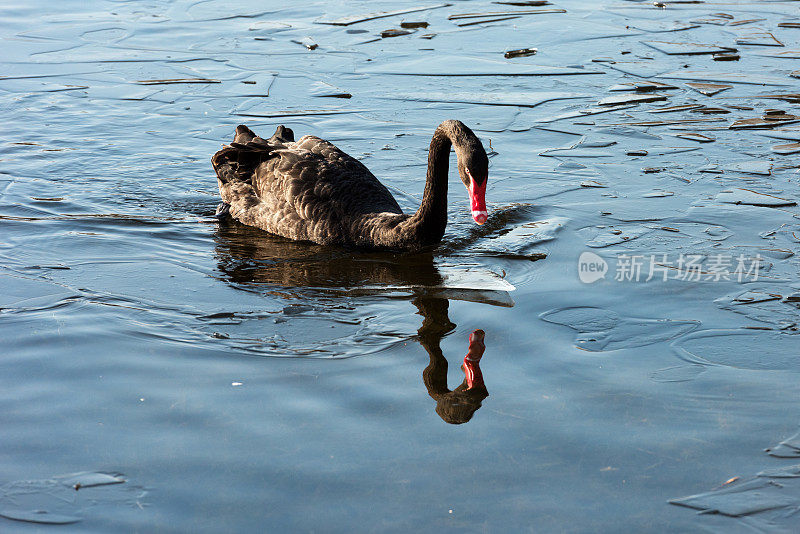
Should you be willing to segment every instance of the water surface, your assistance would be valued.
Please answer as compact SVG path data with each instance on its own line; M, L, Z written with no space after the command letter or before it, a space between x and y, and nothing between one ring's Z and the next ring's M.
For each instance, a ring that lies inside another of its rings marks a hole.
M550 532L793 531L797 524L798 335L798 123L799 20L796 2L670 3L568 0L541 7L475 1L441 4L404 2L96 2L5 4L0 10L0 107L0 335L6 347L0 360L0 530L7 532L475 531ZM209 158L242 122L266 136L279 124L330 140L363 162L392 189L404 209L414 210L422 191L430 136L440 120L458 118L474 129L490 152L489 222L480 228L471 223L466 196L453 178L447 234L440 248L421 254L368 253L289 242L240 225L220 225L213 217L219 194ZM483 372L487 394L453 417L442 415L442 392L462 385L461 363L474 329L486 331ZM759 277L713 276L708 263L720 257L759 263ZM662 258L651 281L625 279L622 255ZM588 284L579 279L578 257L589 251L608 264L605 277ZM707 271L679 278L681 257L698 256ZM539 9L565 13L457 15ZM538 54L504 59L504 52L537 47ZM392 38L403 22L430 23ZM734 53L738 61L718 61L710 52ZM428 8L379 18L363 15Z

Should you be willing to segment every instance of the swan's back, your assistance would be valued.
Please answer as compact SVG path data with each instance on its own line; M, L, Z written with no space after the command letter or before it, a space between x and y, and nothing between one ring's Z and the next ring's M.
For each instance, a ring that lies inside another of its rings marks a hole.
M369 238L369 220L400 221L406 218L391 194L364 165L325 140L312 136L305 136L296 141L290 129L280 126L269 140L258 137L247 126L239 125L233 143L214 154L212 163L217 174L222 201L229 205L230 215L241 222L290 239L311 241L322 244L364 245L365 232Z

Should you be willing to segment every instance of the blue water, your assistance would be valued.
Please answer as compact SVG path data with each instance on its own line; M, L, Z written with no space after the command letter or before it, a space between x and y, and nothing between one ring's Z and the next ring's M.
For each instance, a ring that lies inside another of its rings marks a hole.
M763 452L796 433L798 422L798 246L800 234L797 155L780 146L800 141L798 123L788 115L757 130L730 128L737 120L763 117L769 108L797 114L797 100L762 98L796 92L800 30L777 24L798 21L797 2L751 2L725 5L565 0L554 6L523 7L473 1L339 26L319 23L353 15L436 6L409 2L154 2L6 3L0 7L0 196L0 479L0 532L521 531L546 532L793 531L800 494L792 479L763 475L774 493L741 492L695 508L728 513L701 514L668 501L746 483L762 471L789 468L795 461ZM293 243L238 225L221 225L212 217L219 199L210 157L242 122L266 136L279 124L330 140L363 162L392 189L404 210L414 210L423 189L428 142L437 123L457 117L474 129L490 152L489 223L477 228L469 217L467 197L453 177L447 235L439 248L421 255L358 252ZM429 388L431 372L453 390L465 379L460 366L475 328L487 332L481 366L488 394L457 424L446 423ZM710 55L669 55L642 40L738 47L739 61L714 61ZM606 97L643 94L613 86L649 81L669 84L653 102L598 105ZM625 278L621 255L664 258L668 276ZM604 279L582 283L577 259L585 251L607 263ZM448 19L462 13L554 9L567 10L462 26L504 16ZM680 255L702 257L702 279L679 275ZM379 37L404 21L430 23L406 36ZM727 279L707 275L713 257L731 258ZM731 274L740 256L760 274L740 280ZM707 82L731 86L708 97L685 83ZM538 47L536 56L504 59L505 50ZM727 508L737 497L756 504L744 511ZM675 136L688 133L712 137L709 143ZM705 108L667 111L653 109L690 104ZM768 46L768 31L784 46Z

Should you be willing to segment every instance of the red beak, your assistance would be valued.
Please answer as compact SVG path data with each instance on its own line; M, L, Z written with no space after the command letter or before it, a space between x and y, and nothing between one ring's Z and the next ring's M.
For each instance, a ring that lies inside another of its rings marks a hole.
M470 177L470 183L469 194L471 202L471 210L472 216L476 223L480 225L484 224L488 218L488 214L485 203L485 192L488 181L482 185L478 185L473 178Z

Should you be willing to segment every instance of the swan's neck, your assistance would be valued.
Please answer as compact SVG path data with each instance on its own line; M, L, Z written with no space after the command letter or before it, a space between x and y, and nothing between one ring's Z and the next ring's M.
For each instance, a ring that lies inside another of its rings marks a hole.
M420 236L429 244L438 243L443 237L447 221L447 205L449 154L452 146L455 150L456 156L460 160L465 152L470 149L477 139L471 131L458 121L445 121L436 130L432 138L429 151L426 183L421 204L418 210L411 218L409 222L416 226Z
M428 238L437 242L441 239L444 234L447 221L447 204L449 155L452 143L449 137L439 128L435 132L430 145L425 189L420 207L412 218L423 234Z

